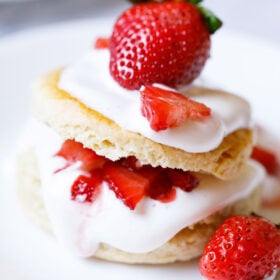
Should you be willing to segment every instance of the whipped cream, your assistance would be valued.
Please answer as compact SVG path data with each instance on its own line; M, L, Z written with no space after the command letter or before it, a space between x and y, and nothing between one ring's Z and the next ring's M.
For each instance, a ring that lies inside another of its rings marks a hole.
M140 201L135 210L130 210L121 200L116 198L115 193L109 189L107 185L103 183L101 193L93 203L81 203L71 200L71 187L75 179L84 172L79 169L80 162L57 173L53 172L66 164L64 159L54 156L63 143L60 137L51 130L42 124L36 123L32 131L36 131L36 151L43 190L44 201L56 236L64 246L79 255L87 257L94 254L100 243L105 243L114 247L128 252L139 253L148 252L157 248L164 244L182 229L199 221L230 204L248 196L260 183L264 176L263 170L259 165L252 161L240 172L240 176L230 181L223 181L208 175L197 174L201 184L189 194L177 188L177 195L174 201L165 204L147 197Z
M212 116L202 121L194 121L188 120L182 125L178 127L158 132L153 131L150 127L148 120L141 115L140 108L140 93L137 91L130 91L123 88L117 84L111 76L109 70L109 50L93 50L80 60L66 68L61 75L59 83L59 87L72 95L92 109L111 119L124 129L139 133L148 138L156 142L194 153L207 152L216 148L222 141L225 136L239 128L246 128L251 125L250 112L250 108L247 102L236 96L222 96L211 93L196 96L192 96L193 99L206 105L212 109Z
M269 130L259 125L255 128L256 136L256 144L274 153L277 159L278 163L280 163L280 138ZM278 203L280 199L280 169L276 174L270 175L272 174L267 174L264 181L263 186L262 198L265 206L269 206L275 202Z

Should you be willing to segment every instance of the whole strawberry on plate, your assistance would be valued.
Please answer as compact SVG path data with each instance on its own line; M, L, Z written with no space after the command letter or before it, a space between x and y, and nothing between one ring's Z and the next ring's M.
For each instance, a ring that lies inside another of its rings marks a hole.
M199 264L201 273L206 279L225 280L231 279L246 280L258 280L267 279L276 273L280 266L280 229L272 223L258 216L232 216L225 221L216 231L208 243L205 248Z
M210 49L210 34L221 26L221 21L210 12L204 8L195 4L193 4L201 1L163 1L159 2L149 2L136 5L125 11L116 21L110 41L110 51L111 55L110 64L110 71L115 80L123 87L131 90L138 89L143 85L149 85L155 83L160 83L174 88L191 83L200 73L209 55Z

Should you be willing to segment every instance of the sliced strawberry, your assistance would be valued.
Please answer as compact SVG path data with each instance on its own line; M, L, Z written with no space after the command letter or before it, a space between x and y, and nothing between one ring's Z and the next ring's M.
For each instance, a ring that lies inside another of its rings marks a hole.
M97 38L94 44L94 48L97 49L108 49L109 47L110 42L109 38L100 37L98 38Z
M271 175L275 175L278 173L279 169L279 163L277 162L277 158L275 154L271 151L267 149L260 146L255 146L251 155L251 157L263 165L267 172Z
M111 164L107 164L104 169L104 177L105 181L109 184L110 189L111 189L115 192L116 196L122 200L126 206L128 206L133 211L141 199L145 196L147 191L149 187L149 181L144 177L132 171L125 167L113 163Z
M81 169L90 173L87 176L83 175L79 176L72 185L71 192L71 196L73 200L81 202L92 202L99 193L101 182L106 181L111 189L115 192L116 196L123 201L132 211L143 197L149 197L153 199L158 200L164 203L170 202L176 198L176 186L185 191L190 191L197 186L199 182L196 177L189 173L179 170L174 170L167 168L157 167L153 167L149 165L141 165L137 159L133 156L121 159L115 162L97 155L92 150L85 148L79 143L72 140L66 140L56 155L65 158L67 162L66 166L56 171L58 172L72 164L79 161L82 162Z
M101 184L102 182L102 176L101 172L95 171L88 176L80 175L74 182L71 188L71 196L72 200L74 200L78 202L93 202L99 193Z
M93 150L86 148L84 148L82 144L73 140L66 140L63 144L61 148L57 153L56 156L59 156L64 158L68 163L66 167L78 161L82 162L81 169L85 171L89 171L100 168L109 160L105 158L105 157L97 155Z
M136 157L132 156L130 156L126 158L121 158L118 162L120 165L125 167L133 171L135 171L141 168L141 164L139 162Z
M56 154L56 156L58 156L62 157L66 160L70 162L74 162L77 161L77 158L83 148L82 144L73 140L69 139L65 141L60 149Z
M149 180L151 186L153 185L155 181L158 181L165 178L163 178L164 173L162 172L163 168L159 167L153 167L150 165L145 165L137 172Z
M158 173L157 178L152 184L149 190L149 197L153 199L157 200L163 203L167 203L172 201L175 199L176 195L176 190L172 185L172 183L167 175L163 173Z
M177 92L153 86L147 86L140 89L141 97L141 112L143 116L147 118L150 123L151 128L156 131L164 130L169 128L178 127L188 119L198 121L204 120L202 119L211 115L211 111L208 107L201 103L195 101Z
M174 187L178 187L184 191L189 192L191 191L199 185L199 181L197 177L195 177L192 173L176 169L172 169L168 168L167 170L169 177L171 180L172 184Z
M177 191L176 193L176 188L174 187L172 187L168 192L160 194L156 199L162 203L168 203L174 201L176 197Z
M82 164L81 168L86 171L89 171L102 168L104 164L109 160L104 157L105 156L100 156L96 154L93 150L86 148L85 147L79 157L79 159L82 163Z
M173 200L175 198L176 194L176 190L171 188L173 187L173 186L171 181L165 169L161 167L153 167L149 165L146 165L138 172L150 181L150 185L147 195L153 199L158 200L162 202L169 202Z

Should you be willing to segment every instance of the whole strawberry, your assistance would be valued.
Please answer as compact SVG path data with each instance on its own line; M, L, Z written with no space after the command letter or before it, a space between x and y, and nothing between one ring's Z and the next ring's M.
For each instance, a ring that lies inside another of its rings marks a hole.
M199 264L201 274L208 279L225 280L231 279L246 280L260 280L273 275L280 265L280 230L272 223L260 217L252 216L232 216L225 221L217 230L212 237L205 248Z
M209 27L202 15L205 10L193 4L186 2L169 1L161 3L151 2L136 5L125 11L117 20L114 27L110 42L110 50L111 54L110 65L110 71L115 80L122 86L128 89L138 89L143 85L149 85L155 83L159 83L174 87L191 83L200 73L209 55L210 45L210 34Z

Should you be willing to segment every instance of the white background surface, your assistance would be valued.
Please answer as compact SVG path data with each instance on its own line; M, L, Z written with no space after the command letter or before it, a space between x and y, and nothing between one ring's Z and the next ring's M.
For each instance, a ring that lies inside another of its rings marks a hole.
M1 222L0 241L0 280L71 279L141 279L190 279L195 280L200 278L195 268L197 263L187 264L179 264L164 266L130 266L108 263L100 261L86 261L77 259L63 252L53 239L35 226L24 216L15 199L13 160L19 135L24 131L24 124L31 114L29 108L29 89L31 81L44 72L68 63L76 59L85 51L89 49L94 34L103 35L98 32L105 24L85 20L78 22L71 22L71 12L69 17L64 15L70 23L59 25L55 24L59 21L57 12L41 21L36 16L27 18L27 13L22 5L23 14L16 19L3 20L3 14L9 10L8 6L0 4L0 22L14 22L10 25L0 24L0 30L5 35L0 42L0 93L1 97L0 108L0 217ZM279 123L280 117L279 107L280 99L279 72L280 58L279 45L257 41L252 34L258 37L263 37L274 43L279 42L279 26L275 29L276 14L279 10L279 1L275 0L262 1L256 0L252 1L210 0L206 1L218 10L220 15L227 15L224 30L215 35L212 56L204 72L205 77L215 85L245 96L252 102L254 115L277 134L280 135ZM99 7L94 14L96 19L103 7L110 1L90 1ZM228 30L233 29L249 32L250 35L235 35ZM120 9L115 3L111 10L106 9L106 14L111 14ZM23 32L9 36L8 33L24 29ZM54 1L42 0L37 2L45 3ZM44 27L45 23L52 23L53 25ZM265 20L260 20L260 15L264 16ZM31 14L39 10L38 6ZM19 20L26 17L24 21Z
M38 1L34 0L30 0L26 2L22 1L18 3L9 0L5 3L0 3L0 35L6 35L12 32L56 22L70 21L83 18L97 18L106 15L114 15L122 10L130 4L125 0L42 0ZM203 4L211 9L223 19L226 28L232 29L261 37L268 40L280 43L280 0L204 0Z

